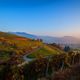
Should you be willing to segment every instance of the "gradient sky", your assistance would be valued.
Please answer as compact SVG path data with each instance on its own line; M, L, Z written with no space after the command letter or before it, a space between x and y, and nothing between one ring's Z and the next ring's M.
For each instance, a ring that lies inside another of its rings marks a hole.
M21 32L25 32L33 34L42 35L59 36L74 36L79 37L80 33L80 0L0 0L0 31L10 31L14 32L16 31Z

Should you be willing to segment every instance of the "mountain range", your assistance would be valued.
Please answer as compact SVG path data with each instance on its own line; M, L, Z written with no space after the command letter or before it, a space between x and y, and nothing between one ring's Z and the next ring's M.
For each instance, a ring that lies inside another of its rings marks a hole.
M40 36L32 34L30 34L23 32L10 32L8 33L19 35L17 36L21 36L33 39L42 39L44 43L52 43L65 44L80 44L80 39L70 36L58 37L44 36Z

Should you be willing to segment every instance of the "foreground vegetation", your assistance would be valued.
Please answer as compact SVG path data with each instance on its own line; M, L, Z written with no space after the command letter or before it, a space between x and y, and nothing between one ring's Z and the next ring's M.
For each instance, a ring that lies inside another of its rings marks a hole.
M45 80L80 80L79 74L80 76L79 68L80 70L80 63L79 65L80 61L80 53L78 53L75 55L74 55L70 53L72 52L68 53L68 55L64 54L65 53L61 54L57 54L52 56L53 57L47 58L41 58L41 57L37 59L36 60L31 62L28 64L22 65L24 66L19 67L14 63L12 63L16 61L12 61L10 60L5 64L0 65L0 80L36 80L45 78Z

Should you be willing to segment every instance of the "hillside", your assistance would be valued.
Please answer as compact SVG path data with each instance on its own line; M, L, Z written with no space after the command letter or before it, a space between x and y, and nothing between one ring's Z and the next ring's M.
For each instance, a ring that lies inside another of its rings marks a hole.
M37 50L36 51L31 54L27 56L30 57L37 57L42 56L44 56L42 57L47 56L55 54L63 52L62 51L56 47L55 46L52 48L48 45L43 44L41 41L37 40L35 40L23 37L8 33L2 32L0 32L0 60L6 60L4 61L8 60L12 55L16 56L14 55L23 55L28 54L34 50L35 50ZM42 47L38 50L35 49L40 48L38 47Z
M38 41L39 40L34 40L27 38L22 37L7 33L4 32L0 32L0 60L2 61L6 60L4 61L8 60L12 55L16 56L14 55L23 55L36 48L42 45L42 42Z
M45 45L43 46L39 49L26 56L28 58L34 58L45 57L52 56L56 54L60 54L64 52L58 48L54 47L53 48L48 45Z

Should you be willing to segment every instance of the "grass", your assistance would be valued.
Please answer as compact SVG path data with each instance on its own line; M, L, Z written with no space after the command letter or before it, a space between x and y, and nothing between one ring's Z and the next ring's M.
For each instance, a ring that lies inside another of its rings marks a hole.
M32 53L27 56L29 58L33 58L44 57L52 55L61 53L59 50L50 48L51 47L45 46L40 49Z

